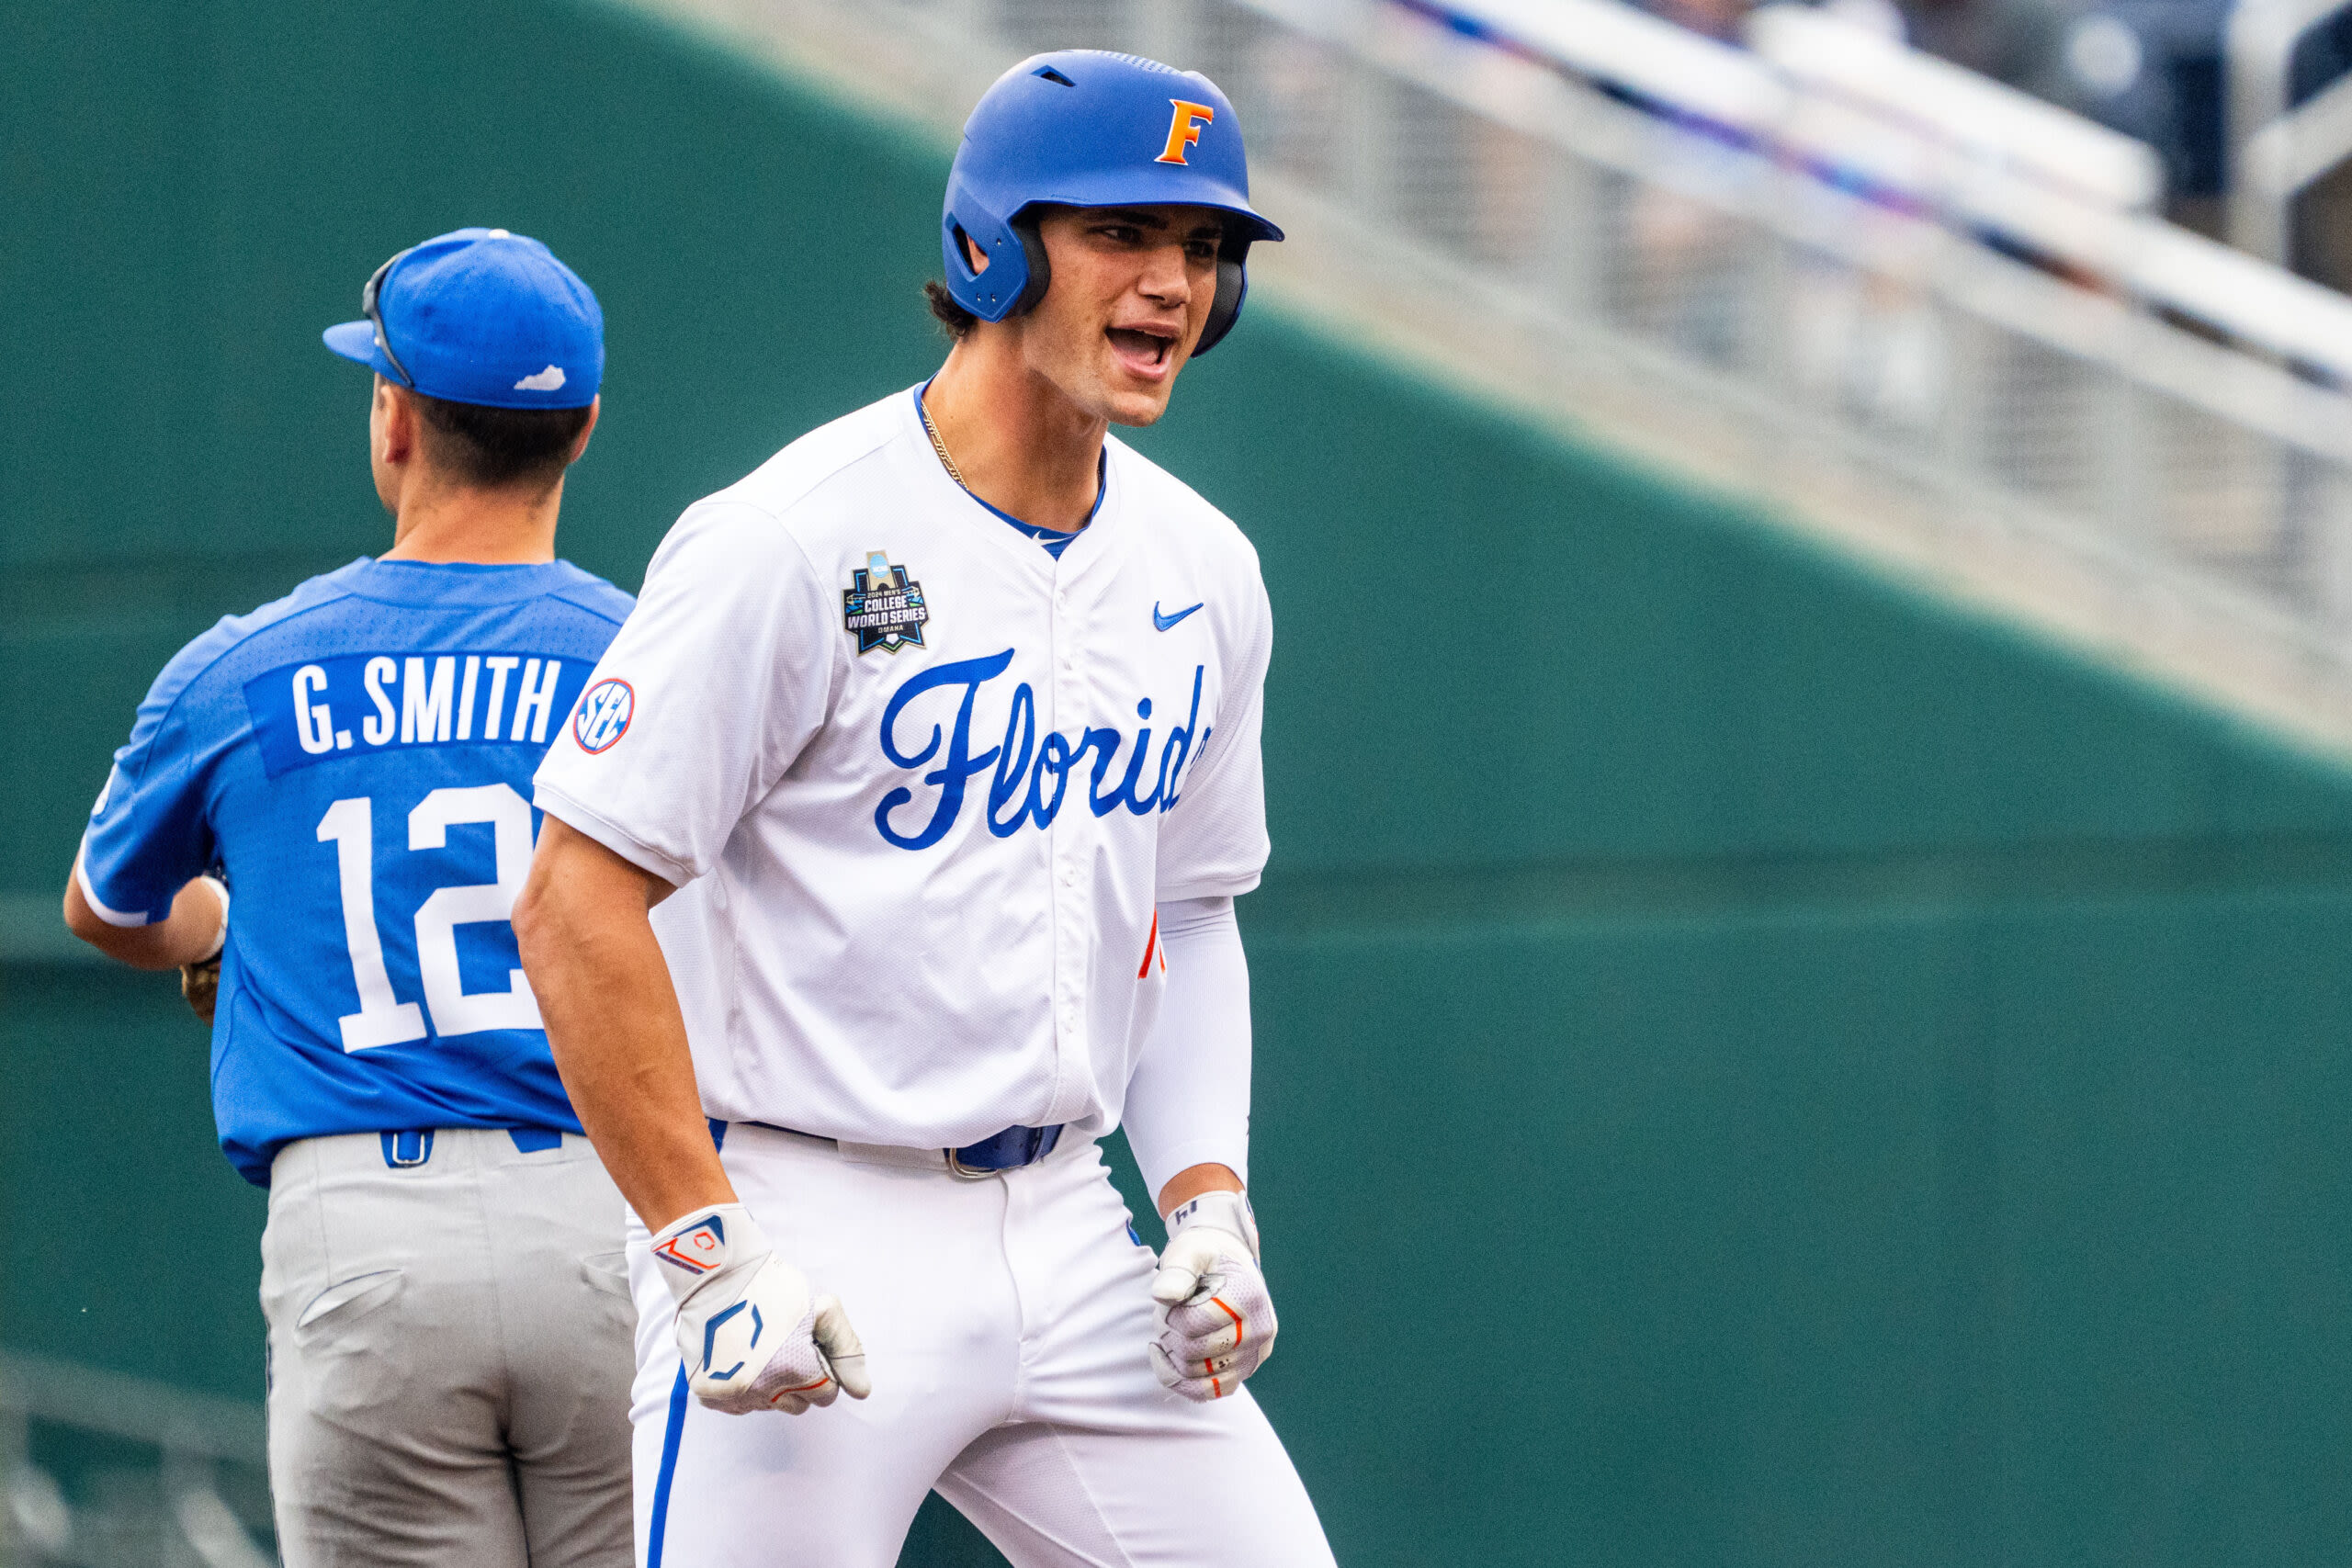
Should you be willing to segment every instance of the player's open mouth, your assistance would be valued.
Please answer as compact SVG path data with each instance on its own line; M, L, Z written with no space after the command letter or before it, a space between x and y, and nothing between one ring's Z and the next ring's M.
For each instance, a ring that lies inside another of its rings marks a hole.
M1106 329L1106 335L1122 367L1131 374L1148 379L1156 379L1166 373L1176 340L1173 330L1152 327L1137 328L1114 328Z

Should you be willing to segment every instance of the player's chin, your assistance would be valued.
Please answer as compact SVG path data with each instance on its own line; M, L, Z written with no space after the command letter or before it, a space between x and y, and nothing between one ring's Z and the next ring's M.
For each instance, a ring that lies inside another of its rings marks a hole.
M1138 387L1133 378L1114 372L1107 378L1107 416L1113 423L1126 427L1147 427L1156 423L1166 412L1176 374L1172 371L1163 379Z

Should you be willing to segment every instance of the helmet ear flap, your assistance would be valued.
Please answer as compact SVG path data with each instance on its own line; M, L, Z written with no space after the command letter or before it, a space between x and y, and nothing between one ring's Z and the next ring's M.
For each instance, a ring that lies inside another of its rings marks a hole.
M1001 220L973 201L954 199L962 195L953 190L942 220L942 247L948 294L980 321L995 322L1028 308L1043 286L1035 270L1045 255L1034 234ZM973 265L974 251L985 258L985 270Z
M1209 351L1228 333L1238 318L1247 291L1245 262L1250 242L1245 239L1227 242L1219 250L1216 288L1209 314L1190 357L1196 358Z
M1026 266L1026 277L1022 290L1004 313L1007 319L1028 312L1044 298L1050 282L1050 267L1047 254L1034 218L1024 215L1018 215L1007 225L1021 243Z
M968 288L978 276L969 259L969 239L962 224L950 213L944 217L943 253L951 284Z
M983 235L971 232L952 205L943 216L943 254L950 296L982 321L1000 321L1030 310L1044 295L1049 282L1049 261L1034 219L1019 216L1003 223L986 214L977 215ZM985 274L972 265L971 250L979 250L990 263ZM1004 299L1001 289L1017 284L1012 299ZM1005 247L1008 236L1018 247L1018 257Z

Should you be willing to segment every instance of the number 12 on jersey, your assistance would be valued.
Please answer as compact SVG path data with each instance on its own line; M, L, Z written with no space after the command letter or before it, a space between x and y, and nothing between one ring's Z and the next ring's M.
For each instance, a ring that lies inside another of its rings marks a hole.
M424 999L435 1032L445 1038L492 1030L543 1028L539 1010L523 970L512 968L507 990L469 993L462 987L455 931L461 924L508 920L529 868L533 840L530 805L506 783L435 789L408 814L411 852L445 849L452 825L487 823L492 827L497 882L437 888L424 899L413 919ZM338 1021L346 1053L426 1038L426 1013L417 1002L396 1000L384 956L375 905L372 800L363 796L335 800L317 825L317 839L336 845L344 928L361 1008Z

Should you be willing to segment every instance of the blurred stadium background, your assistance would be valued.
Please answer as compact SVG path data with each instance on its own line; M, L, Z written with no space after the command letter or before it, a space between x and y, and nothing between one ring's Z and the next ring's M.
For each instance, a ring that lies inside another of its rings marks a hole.
M1259 251L1250 321L1138 443L1232 513L1260 547L1282 630L1267 728L1276 860L1243 910L1261 1023L1256 1180L1286 1348L1258 1382L1350 1564L2342 1564L2352 1547L2352 6L2304 0L1849 0L1754 9L1733 0L91 0L68 7L0 0L0 673L22 742L3 761L0 1433L6 1562L239 1567L270 1562L254 1280L262 1204L212 1149L203 1038L166 980L113 972L75 949L55 910L81 818L148 679L185 638L385 539L361 453L364 389L316 343L383 255L461 222L544 237L599 289L611 323L605 424L568 494L565 553L629 588L674 513L816 423L922 377L941 352L920 299L956 125L994 73L1035 48L1127 48L1209 71L1234 96L1286 245ZM907 1563L997 1562L961 1521L933 1508Z

